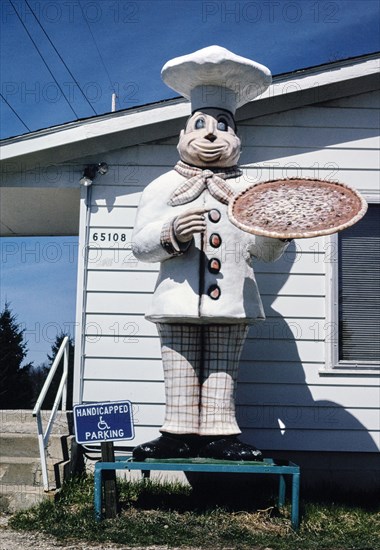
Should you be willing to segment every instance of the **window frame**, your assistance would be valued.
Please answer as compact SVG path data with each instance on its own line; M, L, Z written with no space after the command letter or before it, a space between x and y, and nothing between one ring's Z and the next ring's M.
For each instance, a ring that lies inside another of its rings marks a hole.
M361 362L344 360L339 360L339 274L338 233L328 236L326 240L325 250L333 251L325 261L326 268L325 272L326 292L326 318L325 330L331 334L331 338L326 338L325 343L325 365L319 372L321 374L348 375L357 374L380 375L380 363L365 361ZM372 191L362 191L361 193L369 204L380 204L380 193Z

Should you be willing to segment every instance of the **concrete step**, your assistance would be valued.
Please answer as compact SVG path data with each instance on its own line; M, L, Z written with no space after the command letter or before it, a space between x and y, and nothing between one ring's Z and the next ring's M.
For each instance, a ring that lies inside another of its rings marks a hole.
M4 457L25 457L36 458L40 457L37 434L8 433L0 433L0 459ZM47 457L53 459L58 460L67 459L69 455L72 439L73 441L74 436L66 435L54 435L56 434L50 436L49 443L47 449Z
M41 487L43 482L42 475L41 464L39 459L13 457L8 459L0 459L0 485L5 484L11 486L30 486ZM66 478L70 468L70 460L63 460L59 462L48 460L47 463L48 471L49 485L52 489L61 487L63 480Z
M31 486L27 485L20 485L16 489L14 485L0 484L0 512L13 513L20 510L24 510L36 505L47 499L55 499L56 491L45 492L42 487Z
M13 457L5 461L1 458L0 465L0 483L2 484L20 486L28 485L33 486L40 486L41 476L41 467L40 462L36 459Z
M37 422L30 410L0 410L0 510L12 512L16 510L25 509L36 504L46 498L52 497L55 489L61 487L63 480L68 478L72 470L73 464L71 460L73 451L75 461L77 458L77 448L75 444L72 427L72 412L58 412L53 427L46 454L47 458L49 485L50 492L46 493L43 488L42 475L37 432ZM50 417L50 411L42 411L42 424L45 431Z
M35 417L33 417L31 410L0 410L0 432L5 433L37 434L37 421ZM72 423L72 411L63 412L58 410L54 423L53 432L56 435L73 434ZM41 411L41 416L44 429L46 429L51 413L50 409Z

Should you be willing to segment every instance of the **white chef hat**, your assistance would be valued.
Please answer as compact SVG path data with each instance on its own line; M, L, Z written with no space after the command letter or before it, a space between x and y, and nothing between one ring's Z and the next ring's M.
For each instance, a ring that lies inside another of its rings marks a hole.
M165 64L161 72L162 79L171 88L191 101L192 112L208 107L224 109L234 114L237 108L252 100L266 90L271 83L271 71L266 67L251 60L237 55L224 48L215 45L198 50L190 54L172 59Z

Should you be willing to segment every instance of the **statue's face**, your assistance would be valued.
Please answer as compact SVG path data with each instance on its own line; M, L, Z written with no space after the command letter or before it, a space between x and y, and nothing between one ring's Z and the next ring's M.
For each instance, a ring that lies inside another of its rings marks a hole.
M231 114L223 110L209 108L201 111L196 111L188 121L185 130L181 131L179 142L177 147L181 160L187 163L201 168L208 167L230 167L236 165L240 155L240 148L241 142L235 132L235 122Z

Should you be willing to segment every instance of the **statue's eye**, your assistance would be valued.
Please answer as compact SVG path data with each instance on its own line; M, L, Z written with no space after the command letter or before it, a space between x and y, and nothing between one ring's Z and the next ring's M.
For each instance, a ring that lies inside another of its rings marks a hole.
M201 129L205 127L205 120L203 118L199 118L195 123L195 129Z
M222 118L218 120L217 129L221 131L227 131L228 129L228 125L225 119Z

